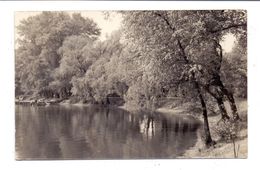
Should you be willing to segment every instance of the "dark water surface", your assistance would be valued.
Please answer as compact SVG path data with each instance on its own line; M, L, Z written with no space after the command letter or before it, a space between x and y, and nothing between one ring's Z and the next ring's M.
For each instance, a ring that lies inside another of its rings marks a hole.
M190 118L184 118L176 116L167 116L159 113L153 114L143 113L137 114L133 114L118 108L106 108L98 106L62 106L58 105L48 106L41 106L37 107L16 105L16 135L15 147L17 160L32 159L127 159L150 158L174 158L181 155L187 149L193 146L197 139L196 132L200 125L197 120Z

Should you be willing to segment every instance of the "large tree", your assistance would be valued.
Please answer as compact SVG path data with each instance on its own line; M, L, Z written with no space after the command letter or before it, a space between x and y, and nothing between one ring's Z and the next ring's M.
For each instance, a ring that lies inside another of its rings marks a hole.
M167 83L169 88L178 87L181 83L183 88L186 81L190 82L193 88L197 93L203 112L205 132L206 136L206 144L211 144L212 140L210 136L209 127L207 119L207 108L203 90L205 90L217 99L219 105L222 112L223 117L228 117L223 104L224 96L226 96L230 102L235 120L239 118L236 107L233 95L224 85L220 78L220 71L223 54L219 43L225 31L231 30L237 34L244 34L246 26L246 16L244 11L132 11L130 12L122 12L124 19L124 23L126 30L126 38L130 41L132 41L141 52L142 60L146 61L148 66L150 65L150 70L156 73L157 77L155 81L159 80Z
M72 90L73 95L78 96L85 100L91 100L100 103L106 103L107 96L113 94L113 93L123 97L127 87L123 79L122 69L122 64L121 60L123 55L124 46L120 43L121 31L116 31L104 41L100 42L100 41L95 42L90 54L90 50L88 50L89 60L90 66L89 64L89 69L85 71L83 76L74 77L72 80L73 87Z
M20 77L19 78L22 88L26 92L38 92L49 85L49 83L53 80L52 76L53 70L59 67L61 56L58 52L58 50L62 45L65 38L73 35L76 36L83 36L94 39L100 35L100 30L95 22L91 19L82 17L81 15L76 13L71 15L67 13L63 12L42 12L42 13L28 18L24 20L18 25L17 30L19 36L18 43L18 48L16 51L16 77Z
M50 86L53 91L57 91L59 93L59 97L61 98L65 98L70 96L71 94L72 82L70 81L74 78L80 77L84 76L84 75L89 67L93 64L96 59L95 55L93 55L93 46L95 39L94 40L88 37L82 35L78 36L73 36L68 37L64 40L63 45L59 48L58 53L61 56L60 65L55 71L53 75L54 81L50 83Z

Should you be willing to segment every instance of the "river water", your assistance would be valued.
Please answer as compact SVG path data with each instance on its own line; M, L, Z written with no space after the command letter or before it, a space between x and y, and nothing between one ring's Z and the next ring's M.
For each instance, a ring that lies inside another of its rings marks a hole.
M42 160L46 159L50 160L65 159L137 159L160 158L175 158L183 154L185 150L193 146L197 139L196 132L201 124L198 121L192 118L171 115L166 115L159 113L133 113L114 107L86 106L62 105L40 106L37 107L17 105L15 107L16 129L15 140L16 160Z

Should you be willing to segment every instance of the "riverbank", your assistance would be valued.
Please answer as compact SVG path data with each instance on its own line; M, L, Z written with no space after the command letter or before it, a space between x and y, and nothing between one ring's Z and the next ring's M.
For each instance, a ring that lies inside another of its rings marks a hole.
M206 148L201 138L201 134L203 134L203 132L198 131L198 139L195 145L189 149L181 156L178 158L234 158L234 152L233 143L231 142L222 141L219 137L214 130L214 128L217 124L221 118L220 115L209 115L209 123L212 137L215 142L216 140L216 144L214 147ZM238 100L237 103L238 111L242 120L240 123L240 128L239 130L237 139L235 140L235 144L236 148L238 151L238 158L247 158L248 147L247 142L247 101L245 100ZM187 104L183 104L173 108L165 107L163 107L156 110L158 111L167 114L188 115L193 116L197 118L203 122L202 116L198 113L196 113L196 110L192 115L190 111L191 110L187 110L188 106L184 106ZM230 109L227 104L226 107L229 113L230 113Z
M30 97L32 98L16 98L15 100L15 104L25 105L42 106L50 105L59 104L62 102L63 102L63 100L54 98L49 99L41 98L36 98Z

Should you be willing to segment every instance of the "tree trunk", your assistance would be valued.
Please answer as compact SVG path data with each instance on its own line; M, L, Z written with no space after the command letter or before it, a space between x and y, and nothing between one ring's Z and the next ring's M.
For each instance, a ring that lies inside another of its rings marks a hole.
M240 120L240 119L237 108L234 98L232 93L228 92L225 88L224 92L226 96L227 95L228 100L232 111L234 121L235 120Z
M217 98L217 102L220 112L221 112L222 120L225 120L230 119L230 118L227 113L226 109L224 105L223 98Z
M204 88L206 89L206 91L216 100L220 111L221 112L222 120L230 119L230 118L227 113L223 100L223 95L219 95L214 93L211 91L210 90L208 86Z
M237 108L234 98L232 93L227 90L220 78L220 75L216 74L215 74L213 78L213 80L211 84L211 85L219 87L221 91L223 94L223 95L227 96L227 98L229 102L232 112L233 118L235 120L240 120L240 119ZM223 101L223 96L222 99Z
M233 119L236 120L240 120L240 117L239 117L235 101L232 93L227 90L224 85L220 78L220 74L219 76L222 61L223 57L223 53L221 44L219 42L215 41L218 49L220 50L219 56L220 58L220 64L218 69L217 67L218 72L214 77L216 80L218 85L220 85L221 91L227 96L229 103L230 104L233 116Z
M230 105L232 111L233 119L236 120L240 120L240 119L237 108L234 98L232 93L227 90L221 81L220 80L221 85L220 83L220 88L224 95L226 95Z
M207 109L206 104L200 89L198 82L195 80L194 79L194 83L196 90L197 88L198 95L201 105L203 112L204 127L205 137L205 142L206 146L210 146L214 143L211 137L209 125L208 118Z

